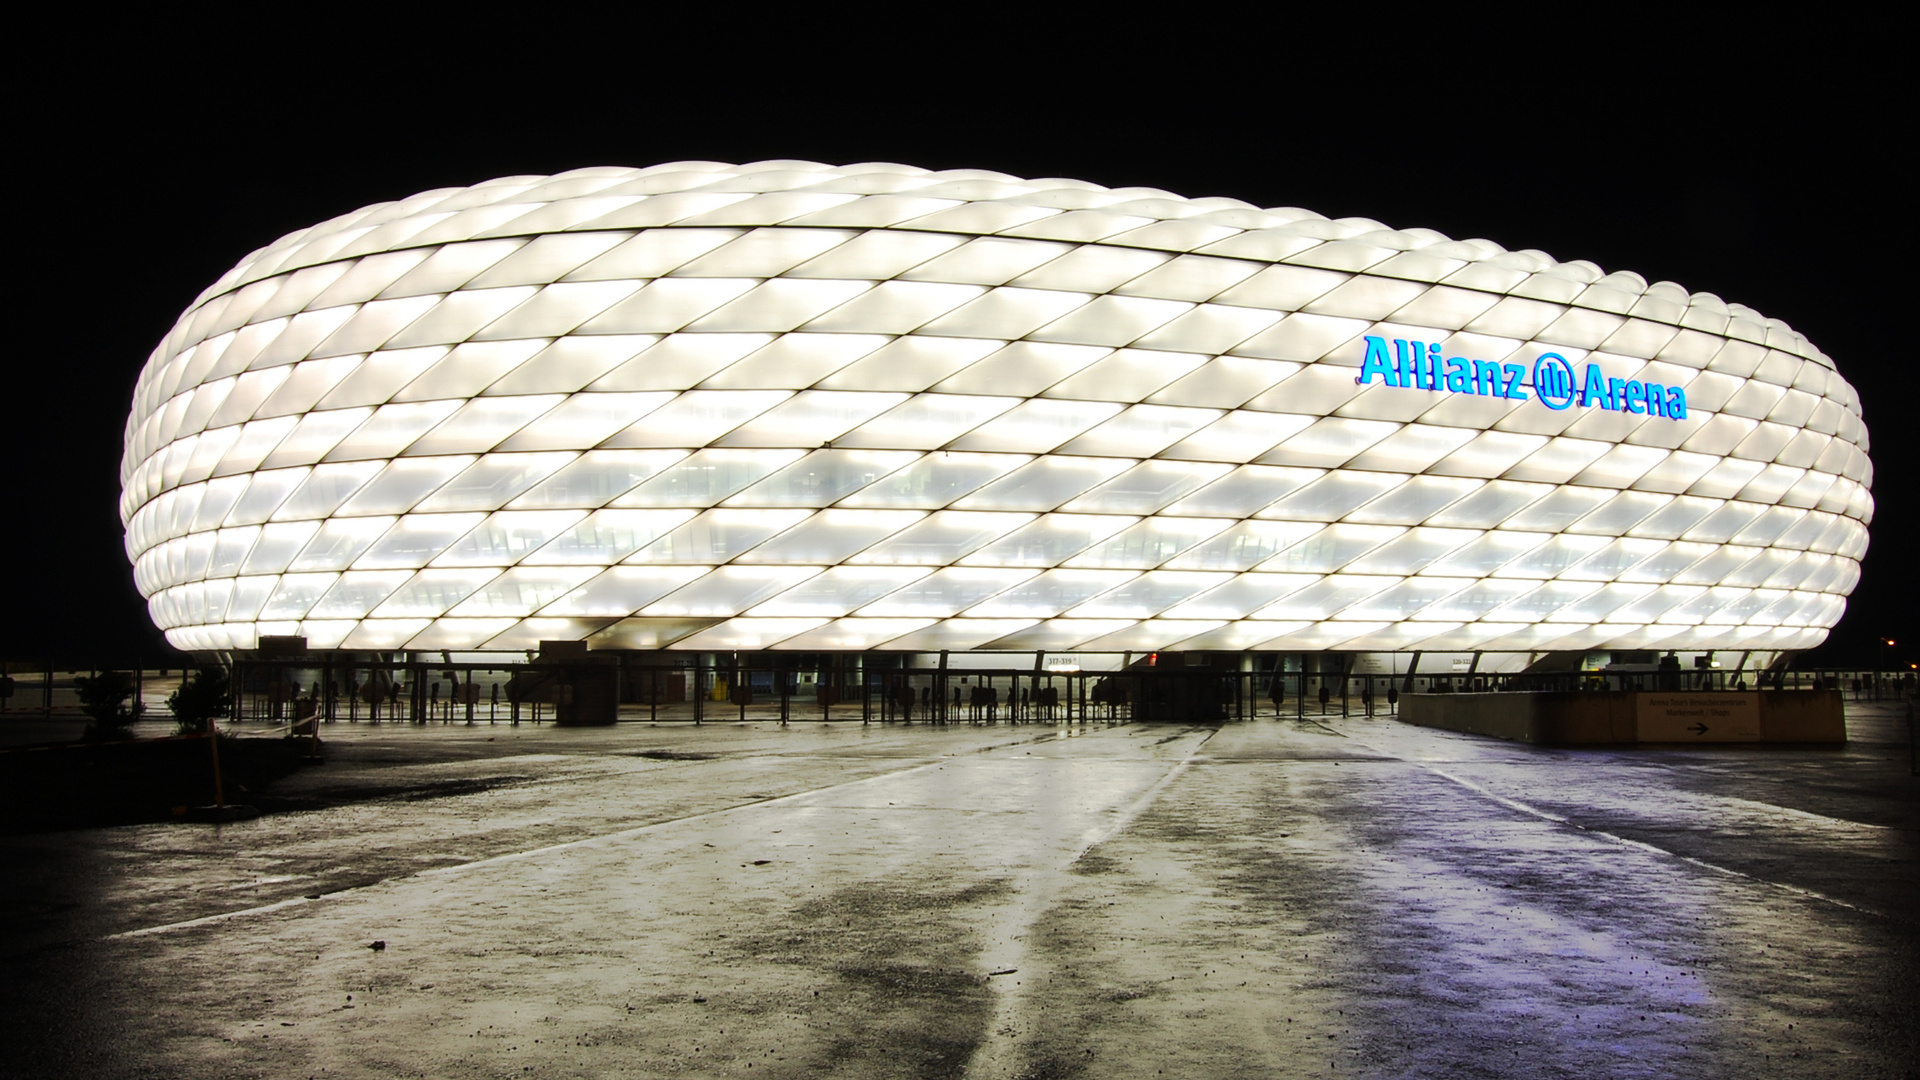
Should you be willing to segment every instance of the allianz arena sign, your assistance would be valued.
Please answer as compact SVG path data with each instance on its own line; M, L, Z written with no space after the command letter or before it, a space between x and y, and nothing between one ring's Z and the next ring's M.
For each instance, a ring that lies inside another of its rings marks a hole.
M1819 643L1841 614L1868 540L1871 474L1859 397L1824 354L1784 324L1706 293L1480 241L1232 201L984 172L778 161L741 165L700 162L511 177L369 207L288 236L242 260L185 311L142 371L126 433L121 511L137 582L157 623L181 649L252 649L262 635L302 634L315 649L526 649L556 638L607 648L864 650L1795 649Z

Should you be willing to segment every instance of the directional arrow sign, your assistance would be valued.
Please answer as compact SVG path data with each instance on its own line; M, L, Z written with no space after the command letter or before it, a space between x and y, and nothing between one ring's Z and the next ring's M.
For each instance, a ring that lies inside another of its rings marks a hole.
M1698 743L1759 741L1762 734L1759 719L1759 693L1750 691L1671 691L1636 693L1636 740L1645 743Z

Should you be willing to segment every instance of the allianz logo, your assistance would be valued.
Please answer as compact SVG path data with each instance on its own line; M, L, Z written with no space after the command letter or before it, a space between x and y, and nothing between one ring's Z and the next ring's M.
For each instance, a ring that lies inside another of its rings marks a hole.
M1385 337L1365 336L1366 352L1356 385L1368 385L1377 377L1389 387L1506 398L1515 401L1537 400L1551 410L1564 410L1575 405L1678 420L1687 417L1685 389L1656 383L1607 377L1598 364L1588 363L1580 375L1560 353L1547 352L1537 357L1530 371L1522 364L1442 356L1442 345L1395 338L1390 347Z

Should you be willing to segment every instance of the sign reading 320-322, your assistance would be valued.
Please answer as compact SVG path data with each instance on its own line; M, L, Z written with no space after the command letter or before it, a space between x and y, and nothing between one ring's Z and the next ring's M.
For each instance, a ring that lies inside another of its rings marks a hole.
M1588 363L1580 376L1562 355L1550 352L1538 356L1529 372L1525 365L1443 356L1441 345L1403 339L1387 339L1367 335L1365 359L1355 384L1368 385L1378 376L1386 386L1504 398L1520 402L1536 398L1549 409L1563 410L1575 405L1674 419L1685 419L1687 410L1684 389L1651 382L1606 377L1598 364Z

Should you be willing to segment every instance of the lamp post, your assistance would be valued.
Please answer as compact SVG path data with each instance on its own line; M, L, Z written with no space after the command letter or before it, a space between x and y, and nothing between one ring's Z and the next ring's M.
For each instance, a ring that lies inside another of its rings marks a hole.
M1885 655L1887 647L1897 645L1896 641L1888 637L1882 636L1877 638L1878 652L1878 659L1874 676L1874 700L1881 700L1881 685L1885 675Z

